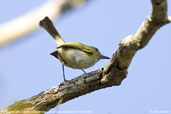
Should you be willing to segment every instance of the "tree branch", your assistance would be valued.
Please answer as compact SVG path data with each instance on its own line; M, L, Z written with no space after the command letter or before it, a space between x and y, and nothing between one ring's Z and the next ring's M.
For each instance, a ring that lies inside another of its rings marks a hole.
M169 22L171 22L171 16L169 16L168 19Z
M119 49L117 50L115 54L112 58L111 62L106 66L104 72L105 76L102 80L102 83L107 82L113 78L115 78L116 77L112 75L116 73L115 71L116 69L126 71L130 64L132 60L132 59L137 51L147 45L147 44L158 29L162 26L168 23L167 8L167 0L151 0L153 8L152 11L148 17L142 24L135 34L127 37L121 41ZM116 67L113 67L114 66Z
M78 77L68 82L64 82L59 85L37 95L25 100L19 101L12 105L8 107L1 110L5 112L9 111L41 111L37 113L37 114L44 113L42 111L47 111L56 106L72 99L86 94L102 88L120 85L123 79L126 78L128 68L136 52L146 46L152 37L159 28L164 25L168 23L169 23L167 13L167 1L165 0L151 0L152 2L153 7L152 11L148 17L143 23L134 35L131 35L123 39L120 44L118 49L115 54L113 54L111 61L103 68L100 69Z
M73 8L78 6L82 3L88 1L86 0L52 0L48 0L48 2L47 2L41 6L31 11L24 15L10 21L1 25L0 26L0 46L2 46L19 39L20 38L25 35L33 31L37 28L38 28L38 24L40 20L46 16L48 16L52 19L57 18L66 11L67 11Z

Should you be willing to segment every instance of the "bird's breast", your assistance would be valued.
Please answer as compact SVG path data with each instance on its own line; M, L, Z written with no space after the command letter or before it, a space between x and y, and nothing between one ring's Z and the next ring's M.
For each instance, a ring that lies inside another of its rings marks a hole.
M58 53L61 55L58 57L60 61L64 61L64 64L69 67L76 69L84 69L88 68L92 66L97 62L96 59L97 58L94 58L92 54L89 54L80 50L74 49L67 49L59 48L58 51Z

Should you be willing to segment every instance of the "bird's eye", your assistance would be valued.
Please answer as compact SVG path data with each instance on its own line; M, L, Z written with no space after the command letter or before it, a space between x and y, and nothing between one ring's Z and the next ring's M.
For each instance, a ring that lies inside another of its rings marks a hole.
M100 51L98 49L94 47L95 50L98 51Z

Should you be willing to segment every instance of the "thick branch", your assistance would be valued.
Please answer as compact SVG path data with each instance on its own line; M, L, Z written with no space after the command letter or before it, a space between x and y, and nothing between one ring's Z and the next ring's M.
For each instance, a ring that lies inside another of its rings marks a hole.
M31 32L37 28L38 28L38 24L40 20L46 16L48 16L52 19L57 18L64 12L71 9L72 8L77 6L86 1L88 0L54 0L50 0L41 6L31 11L26 14L1 25L0 26L0 46L2 46L6 44L14 41Z
M68 101L72 99L99 89L112 86L116 86L120 84L127 74L127 70L133 58L133 57L137 51L147 45L150 40L156 31L162 26L168 23L167 8L167 4L166 0L152 0L153 9L152 12L138 30L134 35L131 35L122 40L118 49L107 66L98 70L78 77L68 82L64 82L59 85L52 88L47 91L41 93L28 99L21 101L17 102L13 105L1 110L2 111L13 111L17 110L24 111L28 110L29 111L47 111L52 108L58 105Z
M168 23L167 8L167 0L151 0L153 8L151 13L148 17L143 23L134 35L131 35L127 37L121 41L120 46L116 53L114 54L110 63L105 67L104 72L105 75L103 79L102 78L102 83L109 82L107 81L114 79L112 78L117 78L113 75L116 73L121 70L126 71L128 68L132 60L132 59L137 51L147 45L147 44L157 30L162 26ZM115 70L118 69L118 71Z

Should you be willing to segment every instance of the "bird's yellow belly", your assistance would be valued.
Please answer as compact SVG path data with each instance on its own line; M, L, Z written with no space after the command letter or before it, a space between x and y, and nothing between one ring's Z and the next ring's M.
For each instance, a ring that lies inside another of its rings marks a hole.
M92 66L96 63L96 60L93 60L90 55L89 55L85 52L75 49L66 49L60 48L62 49L58 49L58 53L61 55L59 56L58 57L61 62L64 62L65 65L72 68L77 69L84 69L88 68Z

